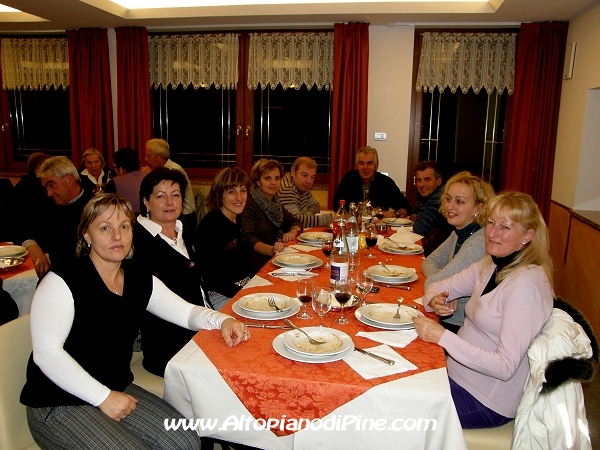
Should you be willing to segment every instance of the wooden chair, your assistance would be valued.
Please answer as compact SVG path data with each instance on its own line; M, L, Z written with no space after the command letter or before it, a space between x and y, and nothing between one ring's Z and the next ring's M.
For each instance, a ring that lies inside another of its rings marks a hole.
M26 410L19 400L20 394L26 380L26 366L32 350L29 313L0 326L0 364L1 368L0 373L0 450L39 449L30 433L26 417Z

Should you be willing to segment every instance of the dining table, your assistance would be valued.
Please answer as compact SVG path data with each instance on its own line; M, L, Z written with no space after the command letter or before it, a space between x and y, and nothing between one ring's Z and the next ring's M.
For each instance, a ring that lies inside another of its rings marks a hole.
M5 291L9 293L18 306L19 312L19 316L25 315L29 312L37 284L38 278L31 256L27 254L24 258L25 262L17 267L3 270L0 270L0 277L3 282L2 286ZM5 245L11 245L7 242L0 242L0 246Z
M201 330L168 364L165 371L165 399L188 419L199 435L262 449L313 449L319 447L331 449L373 448L442 449L463 450L466 445L450 391L444 352L437 344L428 343L416 337L404 347L383 346L417 368L390 374L389 366L377 360L366 357L376 373L374 377L365 378L350 365L350 358L359 355L353 351L345 359L324 363L311 363L286 358L275 350L275 343L289 330L252 327L250 339L234 348L228 348L218 330ZM430 318L437 318L434 314L425 312L421 303L425 278L421 270L422 254L392 254L375 247L372 251L374 258L367 258L367 250L361 250L359 270L363 271L380 263L414 269L417 279L404 284L379 285L379 292L367 294L367 303L395 304L399 295L404 298L404 305L415 307ZM247 323L257 325L286 326L282 320L264 321L240 317L237 303L243 296L273 294L288 296L296 301L296 281L270 275L282 266L273 264L275 257L221 311ZM345 311L350 323L343 325L335 323L341 312L331 310L323 319L324 326L348 334L355 346L376 352L383 345L356 333L383 331L358 320L361 310L355 307ZM301 242L288 243L288 251L311 255L325 263L327 259L318 246L310 247ZM329 289L330 273L324 264L310 270L317 288ZM288 318L298 327L314 327L320 319L309 309L313 319ZM385 243L383 235L378 244Z

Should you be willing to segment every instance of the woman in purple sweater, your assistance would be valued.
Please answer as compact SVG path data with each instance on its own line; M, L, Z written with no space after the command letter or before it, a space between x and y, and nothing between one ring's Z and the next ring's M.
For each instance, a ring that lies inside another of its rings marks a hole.
M415 318L415 328L421 339L440 344L448 353L447 365L452 396L463 428L480 428L500 426L514 419L529 370L527 351L531 342L537 335L550 315L553 306L552 263L548 251L549 239L546 225L533 199L528 195L516 192L503 192L490 202L488 219L485 231L487 257L455 275L430 285L426 290L423 302L427 311L434 311L441 316L450 315L456 307L454 299L470 295L465 311L464 325L456 334L444 329L440 324L427 318Z

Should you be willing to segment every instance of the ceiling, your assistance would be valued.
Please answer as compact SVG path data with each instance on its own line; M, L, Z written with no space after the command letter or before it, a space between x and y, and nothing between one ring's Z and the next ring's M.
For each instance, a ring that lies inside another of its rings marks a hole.
M516 26L522 22L540 21L571 20L600 0L473 0L459 1L437 0L406 0L402 1L382 0L355 0L342 3L338 1L330 3L298 0L298 4L284 4L194 7L129 9L107 0L0 0L2 4L17 9L23 12L0 12L0 34L39 33L57 33L69 29L94 27L111 28L126 26L146 26L150 31L219 30L256 28L317 28L330 27L335 22L368 22L374 25L414 25L418 27L483 27Z

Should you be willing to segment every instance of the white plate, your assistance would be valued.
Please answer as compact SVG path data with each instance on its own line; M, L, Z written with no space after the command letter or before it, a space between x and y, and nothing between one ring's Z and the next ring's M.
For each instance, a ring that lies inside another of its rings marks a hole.
M355 317L362 323L370 326L376 328L388 330L401 330L414 329L414 323L395 325L391 325L393 324L388 325L376 322L373 321L367 318L363 315L363 308L365 307L360 307L355 310Z
M377 247L382 251L386 253L396 254L413 255L423 253L423 247L419 245L415 244L402 244L398 243L394 245L394 244L388 241L386 241Z
M353 345L345 351L334 355L324 356L307 355L294 352L285 347L284 340L285 333L276 336L272 345L274 350L283 357L295 361L315 364L322 363L327 363L341 360L350 355L354 350L354 345Z
M315 262L308 265L297 266L286 264L282 264L284 263L279 262L275 259L272 260L273 264L279 267L285 268L289 268L293 267L301 269L306 270L318 267L322 265L323 265L323 261L322 261L318 258L314 257L316 261Z
M385 325L405 325L413 323L413 318L420 315L419 311L405 306L400 306L400 319L395 319L392 317L396 314L397 306L389 303L381 303L379 304L370 304L362 307L362 314L370 321Z
M375 280L375 281L388 282L404 281L411 277L415 274L415 270L407 267L387 264L387 266L390 271L389 272L383 267L378 265L369 267L367 271L371 278ZM390 275L392 273L397 275Z
M381 220L383 221L382 222L391 226L409 226L413 224L413 223L410 219L402 218L385 218Z
M16 245L2 245L0 248L0 257L21 257L26 255L29 253L25 247Z
M353 346L353 342L349 335L338 330L330 328L316 327L302 327L302 329L315 339L326 343L318 346L310 344L307 337L301 332L297 330L292 330L284 334L284 346L293 352L317 357L329 356L341 353L346 351Z
M292 308L282 312L268 313L257 313L243 310L236 301L232 306L233 312L242 317L250 319L271 321L284 319L292 316L296 314L300 311L300 305L294 301Z
M312 265L321 260L313 255L302 253L286 253L277 255L273 260L274 263L278 263L284 266L289 267L304 267Z
M396 279L393 281L385 281L376 279L372 276L369 274L367 275L377 283L383 283L391 285L399 285L413 282L417 280L418 276L415 271L415 274L412 276L406 279L399 279L401 280Z
M298 237L299 241L304 242L308 242L313 243L320 242L326 239L333 239L333 234L326 232L304 232Z
M286 311L293 307L295 303L292 299L285 295L273 293L260 293L258 294L250 294L240 298L237 302L240 308L248 312L264 314L269 314L277 313L279 312L275 309L268 305L268 298L273 298L280 309Z

